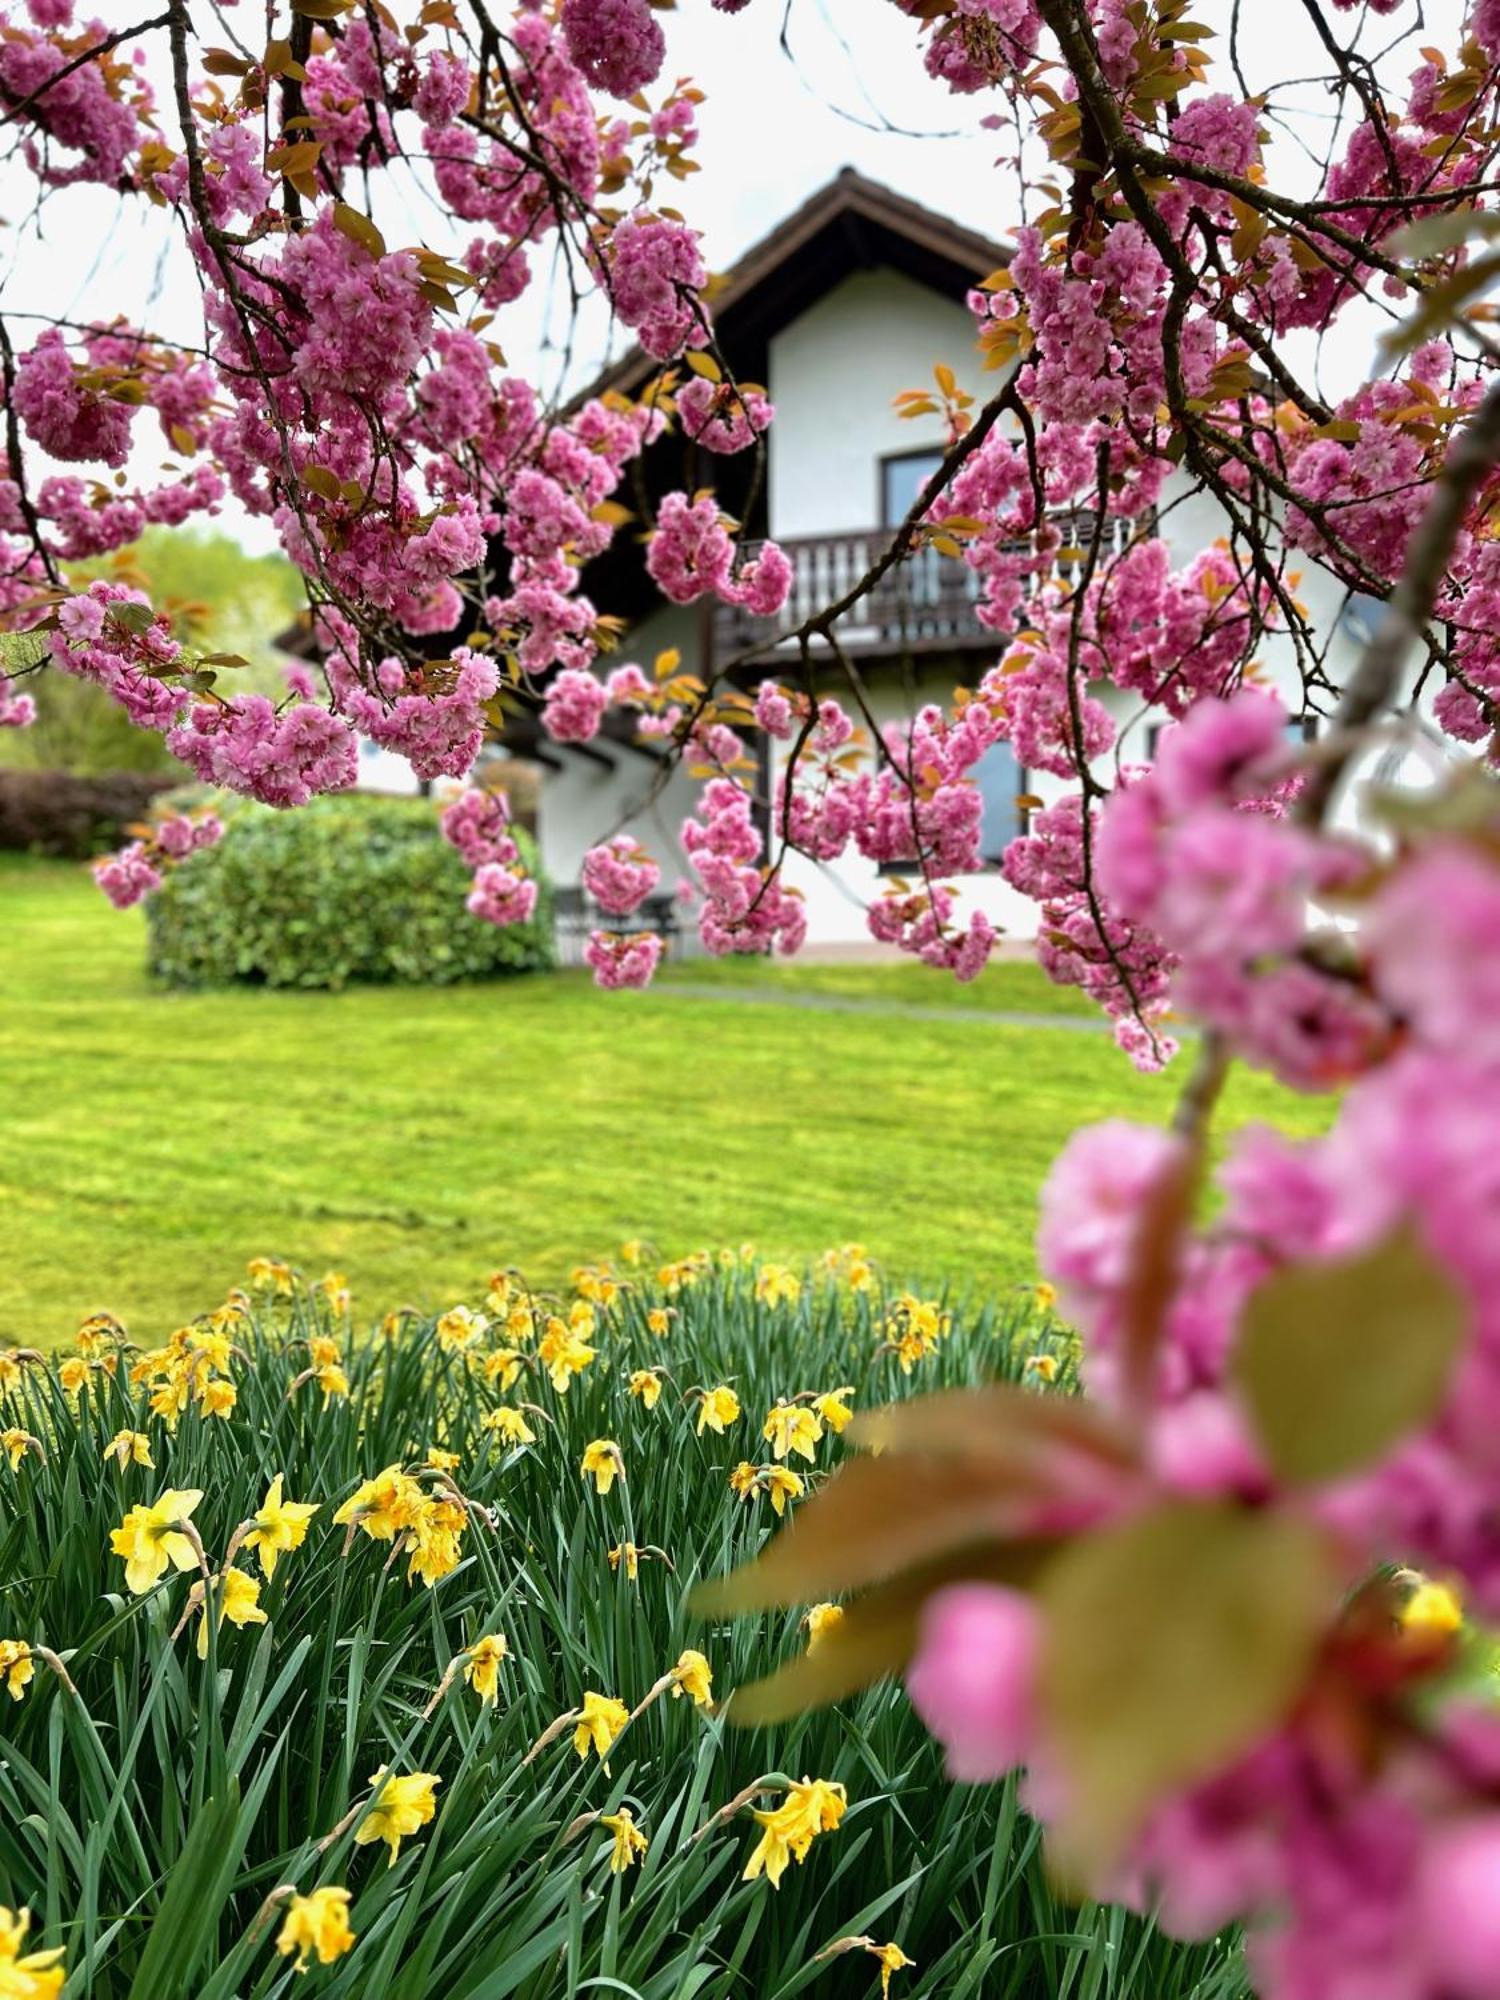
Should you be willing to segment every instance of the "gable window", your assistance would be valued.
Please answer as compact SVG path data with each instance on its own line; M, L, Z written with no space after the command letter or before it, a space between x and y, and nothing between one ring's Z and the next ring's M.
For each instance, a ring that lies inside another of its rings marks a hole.
M881 526L894 528L905 519L928 481L941 465L944 454L939 448L884 457L880 463L881 505Z

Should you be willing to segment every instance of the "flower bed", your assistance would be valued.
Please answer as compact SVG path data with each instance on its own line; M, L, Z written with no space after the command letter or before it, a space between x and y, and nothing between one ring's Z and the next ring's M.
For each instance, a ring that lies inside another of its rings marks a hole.
M694 1625L683 1606L690 1583L746 1556L839 1458L848 1414L894 1395L998 1372L1067 1378L1069 1337L1035 1305L951 1317L939 1302L888 1296L864 1259L846 1253L809 1276L728 1256L578 1273L570 1299L536 1298L512 1275L434 1321L399 1310L361 1338L339 1279L312 1285L266 1258L224 1305L144 1352L100 1314L65 1358L0 1354L6 1704L0 1746L0 1897L32 1912L32 1936L0 1930L0 1968L40 1951L35 1993L86 1991L107 2000L226 2000L298 1993L456 2000L577 1992L590 1979L643 1995L895 1994L1066 1992L1086 1969L1097 1994L1215 1995L1238 1991L1231 1948L1172 1949L1117 1913L1054 1901L1011 1790L951 1790L902 1692L889 1686L772 1730L736 1730L722 1698L825 1633L836 1606L757 1628Z

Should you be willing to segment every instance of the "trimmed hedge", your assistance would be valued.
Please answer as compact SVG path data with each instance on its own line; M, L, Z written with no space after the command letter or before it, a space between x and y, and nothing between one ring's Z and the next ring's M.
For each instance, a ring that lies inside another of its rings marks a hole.
M167 774L123 770L83 776L63 770L0 767L0 849L24 851L61 859L88 859L123 844L132 824L148 819L152 800L175 781Z
M282 987L337 989L354 980L436 984L548 968L554 964L550 897L544 881L533 921L501 929L471 916L465 907L470 873L439 833L437 807L429 800L351 794L322 798L289 813L249 805L232 811L222 841L170 873L148 901L148 969L171 985L193 987L247 981ZM524 834L517 835L528 872L535 873L535 849Z

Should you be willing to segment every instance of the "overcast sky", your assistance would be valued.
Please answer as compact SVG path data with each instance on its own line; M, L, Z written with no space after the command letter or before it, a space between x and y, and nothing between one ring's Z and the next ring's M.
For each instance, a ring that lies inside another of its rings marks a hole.
M992 236L1003 237L1019 220L1016 176L994 164L1014 143L980 127L987 100L954 96L925 77L916 53L916 23L883 0L757 0L733 17L713 12L706 0L680 0L667 17L668 74L691 76L708 95L700 115L702 172L674 188L676 204L704 231L710 265L721 270L846 163ZM7 313L32 307L69 318L124 315L169 337L201 338L196 281L184 249L172 242L163 210L88 187L64 190L28 225L26 182L14 172L0 176L0 212L23 229L9 238L0 295ZM1299 0L1254 0L1242 8L1241 53L1252 90L1327 67ZM553 370L565 328L545 311L541 285L504 314L494 329L514 367ZM1297 137L1277 139L1272 178L1294 187L1310 173L1299 147L1326 143L1329 110L1323 94L1303 88L1281 98L1294 120ZM1376 327L1369 315L1330 343L1319 364L1325 388L1339 392L1364 365ZM1423 32L1412 34L1389 63L1389 74L1402 79L1417 65L1419 40L1456 46L1461 0L1426 0ZM451 253L468 234L414 194L404 217L413 236ZM585 379L602 358L610 331L601 318L585 328L575 356L573 379ZM137 15L145 0L93 0L89 11L115 26ZM1372 23L1375 47L1419 17L1412 6L1393 21ZM1196 12L1208 25L1227 29L1227 0L1203 0ZM194 13L208 41L219 39L208 0L195 0ZM265 546L264 530L247 523L256 546ZM243 29L248 7L229 16ZM784 20L791 55L780 45Z

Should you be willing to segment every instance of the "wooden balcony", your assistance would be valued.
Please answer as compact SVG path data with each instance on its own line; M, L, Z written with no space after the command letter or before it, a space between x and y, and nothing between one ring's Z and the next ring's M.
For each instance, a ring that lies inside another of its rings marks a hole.
M834 629L849 654L867 658L975 651L999 652L1003 637L980 623L976 614L979 580L963 562L925 548L896 563ZM786 605L774 621L757 617L740 607L716 602L711 613L711 663L717 668L753 648L765 655L791 643L785 636L854 587L888 546L893 529L873 529L780 540L794 572ZM1072 582L1081 563L1078 551L1093 539L1094 517L1059 513L1056 520L1063 537L1052 574L1065 585ZM1119 555L1140 531L1143 523L1110 517L1100 558Z

